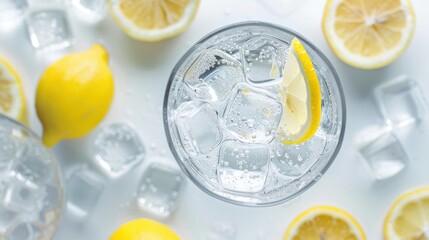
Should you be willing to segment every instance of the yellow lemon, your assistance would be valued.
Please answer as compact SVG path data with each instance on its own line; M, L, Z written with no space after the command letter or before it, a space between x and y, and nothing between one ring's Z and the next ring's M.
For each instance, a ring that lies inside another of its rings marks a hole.
M429 187L423 187L403 194L393 203L389 210L384 223L384 235L386 240L425 240L429 239Z
M319 82L316 71L309 56L304 47L298 39L293 38L283 72L283 80L280 85L280 95L283 105L283 111L279 127L277 132L281 142L285 144L298 144L309 140L317 131L321 120L322 96Z
M0 57L0 113L5 115L16 120L26 124L28 123L26 102L22 82L18 74L10 64L4 59Z
M189 27L195 16L199 6L200 0L153 0L149 1L145 0L106 0L110 7L110 11L115 20L124 31L130 36L138 40L149 42L154 42L173 37L183 32Z
M366 237L361 227L354 217L345 211L335 207L327 206L316 206L305 211L298 216L293 221L288 227L284 236L283 240L320 240L324 239L331 240L343 239L354 240L365 240Z
M410 0L328 0L326 4L322 25L324 34L330 46L334 52L341 60L350 65L358 68L369 69L373 69L385 66L391 63L403 53L410 43L415 27L415 16Z
M164 225L155 221L148 219L137 219L139 220L134 220L124 224L117 229L115 233L108 240L178 240L180 239L171 229Z
M100 121L104 118L110 107L114 92L114 84L112 74L108 65L108 54L102 46L98 45L94 45L86 52L71 54L57 61L47 68L43 74L38 85L36 95L36 108L37 114L43 126L43 141L46 146L51 147L63 139L70 139L82 137L96 127Z

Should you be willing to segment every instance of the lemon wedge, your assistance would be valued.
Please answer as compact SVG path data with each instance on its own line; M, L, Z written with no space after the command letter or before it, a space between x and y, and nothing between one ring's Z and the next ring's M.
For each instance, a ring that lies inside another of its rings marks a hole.
M185 31L189 26L193 20L197 12L200 0L130 0L107 0L112 15L121 28L130 36L138 40L149 42L154 42L173 37Z
M304 47L298 39L294 38L291 43L288 56L283 71L283 79L280 85L280 95L283 105L283 111L278 130L277 130L280 141L285 144L298 144L308 140L317 132L321 119L321 92L318 77L311 60Z
M424 187L406 193L397 198L397 199L390 208L386 217L384 224L384 235L386 240L429 240L429 187Z
M415 27L415 15L410 0L328 0L326 4L322 23L324 35L333 51L341 60L350 65L358 68L369 69L374 69L388 65L400 56L408 46L411 40Z
M108 240L179 240L180 238L170 229L166 226L162 224L152 220L148 219L137 219L139 220L134 220L124 224L118 228L114 234Z
M325 239L330 240L344 239L355 240L365 240L366 238L365 234L361 227L354 217L345 211L335 207L327 206L316 206L305 211L298 216L293 221L288 227L284 236L283 240L321 240Z
M4 59L0 57L0 113L5 115L16 120L26 124L28 123L26 102L22 82L19 76L12 66Z

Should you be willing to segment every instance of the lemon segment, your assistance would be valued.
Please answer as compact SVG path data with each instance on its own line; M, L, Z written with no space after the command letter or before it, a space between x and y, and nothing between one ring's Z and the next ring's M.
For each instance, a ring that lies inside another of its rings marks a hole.
M108 239L111 240L179 240L180 238L170 229L166 226L162 224L149 219L138 219L124 224L117 229L115 233Z
M384 222L384 235L386 240L429 240L429 187L424 187L406 193L397 198L396 200L390 208Z
M350 65L358 68L369 69L374 69L388 65L400 56L408 46L411 40L415 27L415 15L410 0L328 0L326 4L322 23L324 35L333 51L341 60Z
M26 124L28 123L26 100L23 88L22 82L18 74L12 66L4 59L0 57L0 113L23 123Z
M86 52L71 54L61 59L54 63L46 69L41 78L38 85L36 95L36 108L37 114L43 126L43 135L42 139L45 145L49 147L64 139L70 139L82 137L95 128L108 112L113 98L114 90L113 76L107 63L108 59L108 54L102 46L96 44Z
M130 36L138 40L150 42L160 41L177 35L185 31L189 26L195 17L199 6L200 0L153 0L149 1L145 0L107 0L112 15L121 28Z
M289 53L283 71L283 80L280 85L280 95L283 105L283 111L278 130L277 130L280 141L285 144L298 144L307 141L317 132L321 119L321 101L322 97L318 78L312 62L304 47L298 39L294 38L289 49Z
M362 228L354 217L345 211L335 207L327 206L316 206L305 211L295 218L288 227L283 238L285 240L311 240L334 239L365 240L366 238L365 234Z

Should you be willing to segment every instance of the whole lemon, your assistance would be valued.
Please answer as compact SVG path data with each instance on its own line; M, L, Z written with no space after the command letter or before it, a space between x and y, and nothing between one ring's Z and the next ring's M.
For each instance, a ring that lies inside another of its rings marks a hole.
M36 95L36 108L37 114L43 126L43 142L46 146L50 147L64 139L70 139L82 137L95 128L108 112L113 98L114 90L114 83L111 71L108 65L108 53L101 45L95 44L86 52L71 54L62 58L48 67L43 74L38 85Z
M138 219L126 223L119 227L113 235L108 240L178 240L180 239L171 229L164 225L155 221L148 219Z

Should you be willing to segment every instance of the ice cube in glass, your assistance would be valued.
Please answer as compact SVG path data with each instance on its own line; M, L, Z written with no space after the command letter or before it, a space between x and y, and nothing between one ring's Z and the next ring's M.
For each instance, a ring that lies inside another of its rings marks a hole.
M73 6L80 12L85 16L85 18L92 22L96 22L100 21L106 16L107 12L107 6L105 2L105 0L70 0Z
M66 12L60 8L38 8L30 11L27 17L27 25L30 38L32 44L34 48L41 50L56 50L68 47L72 44L72 33L68 21Z
M171 167L164 165L152 163L145 171L141 180L137 194L137 202L139 207L144 211L158 217L165 218L171 215L175 210L177 206L179 198L184 186L184 178L179 171Z
M32 183L27 181L20 176L16 176L10 178L6 188L5 194L3 198L3 204L6 208L10 210L18 213L33 212L37 212L41 206L43 197L43 190L38 187Z
M16 222L18 217L18 213L15 212L7 209L0 205L0 237L2 233L4 233Z
M269 152L267 146L259 144L245 144L237 142L228 141L221 145L219 161L217 171L219 183L226 189L234 191L250 193L262 191L264 187L267 178L270 160Z
M144 145L138 135L133 128L126 124L120 123L115 123L104 127L97 131L92 146L94 153L96 162L102 169L107 174L112 177L117 177L122 175L144 159L146 152Z
M412 79L411 79L406 76L400 76L395 79L379 86L375 90L375 95L379 110L387 124L396 127L402 127L415 122L423 120L427 113L427 103L422 91L418 83Z

